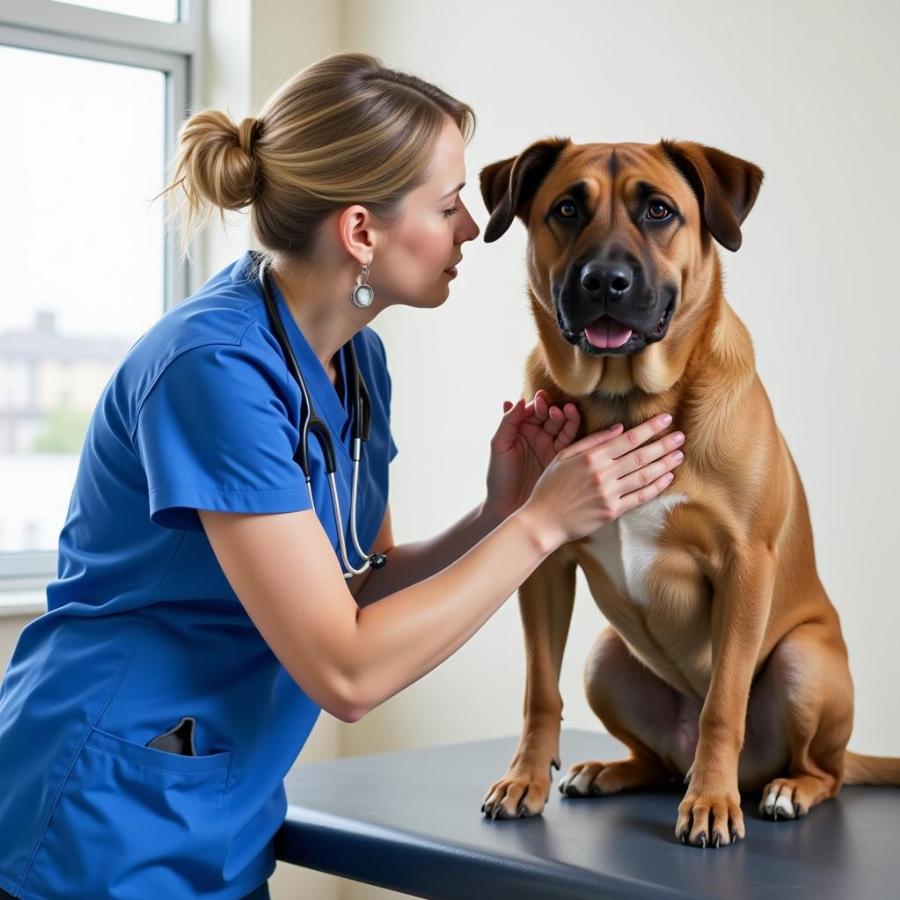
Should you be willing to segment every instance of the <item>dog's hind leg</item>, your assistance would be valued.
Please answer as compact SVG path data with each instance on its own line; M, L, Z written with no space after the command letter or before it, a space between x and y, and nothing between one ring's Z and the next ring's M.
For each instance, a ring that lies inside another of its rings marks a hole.
M559 789L568 796L581 797L614 793L621 790L658 787L667 784L673 776L682 775L690 765L696 744L700 700L686 697L664 682L633 656L619 634L610 626L600 633L592 646L585 665L585 687L589 704L611 734L625 744L632 754L629 758L612 762L591 760L573 765L559 784Z
M759 811L772 818L795 818L806 814L813 806L837 794L843 780L845 751L852 727L853 711L853 693L845 646L834 614L835 621L807 623L792 629L774 648L766 665L773 668L774 682L781 688L777 699L790 753L789 769L780 777L776 777L763 789Z

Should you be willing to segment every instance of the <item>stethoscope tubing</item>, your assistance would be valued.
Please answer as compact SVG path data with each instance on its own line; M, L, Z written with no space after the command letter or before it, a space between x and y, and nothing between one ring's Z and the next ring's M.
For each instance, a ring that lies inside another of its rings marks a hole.
M305 411L300 430L300 438L294 458L303 472L312 508L317 513L313 496L308 450L308 438L310 431L316 435L324 454L342 560L346 570L343 574L345 579L364 572L371 566L381 568L387 560L382 554L369 555L361 548L357 533L356 522L359 465L362 457L362 442L368 439L369 422L368 409L369 397L367 388L359 368L352 339L343 348L350 356L353 377L350 386L354 435L352 453L353 469L350 514L350 533L355 552L366 561L358 569L351 564L348 557L335 475L336 461L331 434L325 422L316 413L297 360L286 334L268 279L267 261L262 254L254 253L259 269L259 281L273 330L293 376L301 390Z

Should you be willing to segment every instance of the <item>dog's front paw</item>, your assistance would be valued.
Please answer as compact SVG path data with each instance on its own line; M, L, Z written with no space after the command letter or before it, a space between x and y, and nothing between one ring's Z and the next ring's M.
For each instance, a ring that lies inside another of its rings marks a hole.
M485 816L493 819L520 818L540 815L548 799L552 772L552 767L560 769L560 761L555 757L547 766L521 765L510 768L503 778L493 783L486 793L481 809Z
M675 832L676 836L681 842L704 848L708 846L716 848L733 843L745 836L745 831L738 790L721 790L695 789L690 787L678 808L678 817Z

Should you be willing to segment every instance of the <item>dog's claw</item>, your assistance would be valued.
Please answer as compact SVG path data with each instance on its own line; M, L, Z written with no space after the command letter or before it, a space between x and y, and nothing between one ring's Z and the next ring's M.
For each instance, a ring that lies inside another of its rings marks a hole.
M714 846L717 850L720 846L721 837L720 834L716 833Z
M699 839L701 848L705 849L707 845L707 838L705 833L701 833Z

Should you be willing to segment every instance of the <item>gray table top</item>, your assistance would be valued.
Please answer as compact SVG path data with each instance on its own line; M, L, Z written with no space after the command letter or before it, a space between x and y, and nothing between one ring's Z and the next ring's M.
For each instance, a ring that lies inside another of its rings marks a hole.
M589 759L613 760L627 755L619 742L604 734L564 729L561 739L562 772L555 772L548 803L541 817L491 821L479 811L487 787L504 774L518 741L513 737L362 756L296 766L285 783L290 804L286 821L276 839L276 853L281 860L422 897L446 898L679 897L756 898L810 897L860 900L900 897L900 793L895 788L849 787L799 820L771 822L757 814L758 792L742 797L747 839L719 849L684 846L674 838L674 828L681 791L635 792L605 797L571 798L558 793L558 782L572 764Z

